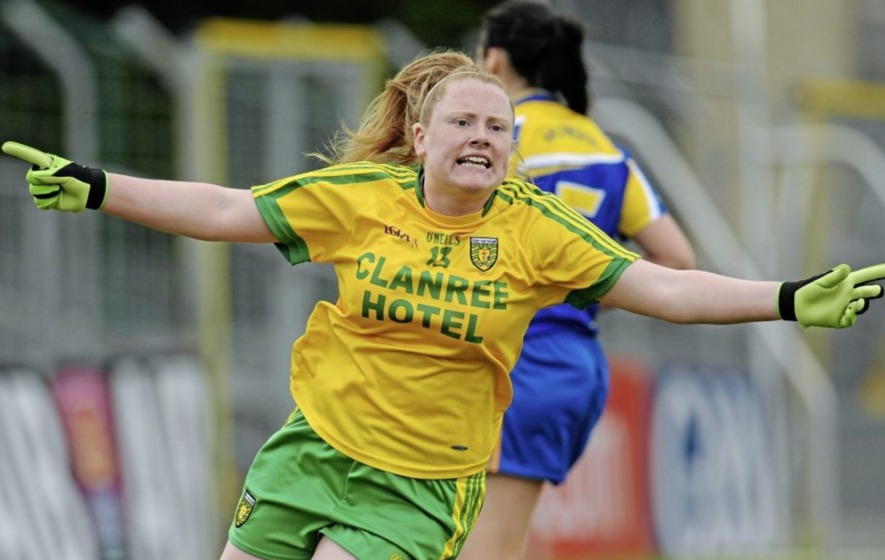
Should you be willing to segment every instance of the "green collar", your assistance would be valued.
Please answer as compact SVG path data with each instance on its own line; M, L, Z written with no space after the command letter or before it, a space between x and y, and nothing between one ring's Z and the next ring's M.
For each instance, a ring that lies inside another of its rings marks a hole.
M417 198L420 204L423 208L427 208L426 201L424 195L424 179L425 175L423 166L419 168L417 178L417 188L415 189ZM497 187L490 195L483 207L482 216L485 217L491 209L493 205L495 197L497 193Z

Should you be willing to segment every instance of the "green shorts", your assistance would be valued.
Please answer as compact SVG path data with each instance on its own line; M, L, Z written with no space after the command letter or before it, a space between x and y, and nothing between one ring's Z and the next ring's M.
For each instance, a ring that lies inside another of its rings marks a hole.
M397 475L368 466L339 453L318 436L308 424L302 413L296 409L285 426L273 435L259 451L246 477L243 493L229 531L229 539L238 549L267 560L305 560L310 558L321 537L326 536L360 560L435 560L456 558L481 509L485 491L485 472L457 479L415 479Z

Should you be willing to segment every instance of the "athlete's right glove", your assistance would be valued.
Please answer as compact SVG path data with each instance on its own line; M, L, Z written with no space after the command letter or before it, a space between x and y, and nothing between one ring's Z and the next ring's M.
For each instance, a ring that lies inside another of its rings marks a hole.
M108 186L107 174L103 170L80 165L58 156L16 142L8 141L2 145L3 152L31 164L26 176L30 192L37 207L42 210L54 209L62 211L79 212L85 208L100 209L107 198Z
M778 310L780 317L784 320L798 321L803 327L815 326L833 328L846 328L852 326L857 320L857 316L865 312L869 307L869 300L883 297L883 286L871 282L885 279L885 264L875 265L852 272L848 264L841 264L830 271L801 281L781 283L778 296Z

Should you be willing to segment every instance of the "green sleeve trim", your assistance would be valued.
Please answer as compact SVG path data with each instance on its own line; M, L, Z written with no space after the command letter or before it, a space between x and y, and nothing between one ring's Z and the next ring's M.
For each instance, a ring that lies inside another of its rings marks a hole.
M298 175L263 185L252 187L252 193L260 214L278 241L275 245L292 265L311 260L310 252L304 239L296 233L278 204L277 200L290 194L297 189L317 183L326 183L333 187L348 187L368 182L390 179L394 181L404 190L414 189L416 184L416 170L406 167L378 164L370 162L355 162L355 163L336 165Z
M584 309L595 303L603 296L614 286L621 275L628 266L634 262L634 259L617 259L608 264L601 278L601 280L586 288L571 291L565 299L565 303L568 303L579 309Z
M293 265L310 261L310 254L306 243L292 228L273 196L261 196L254 199L260 214L278 241L275 245L289 263Z

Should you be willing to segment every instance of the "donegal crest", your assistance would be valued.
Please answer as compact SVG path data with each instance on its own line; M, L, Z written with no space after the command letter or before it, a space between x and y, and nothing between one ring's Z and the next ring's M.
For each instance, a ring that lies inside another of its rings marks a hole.
M498 238L480 237L470 237L470 253L471 261L475 267L484 272L492 268L497 260L498 254Z
M247 521L253 510L255 504L255 500L247 490L243 495L236 509L235 522L236 527L240 527Z

